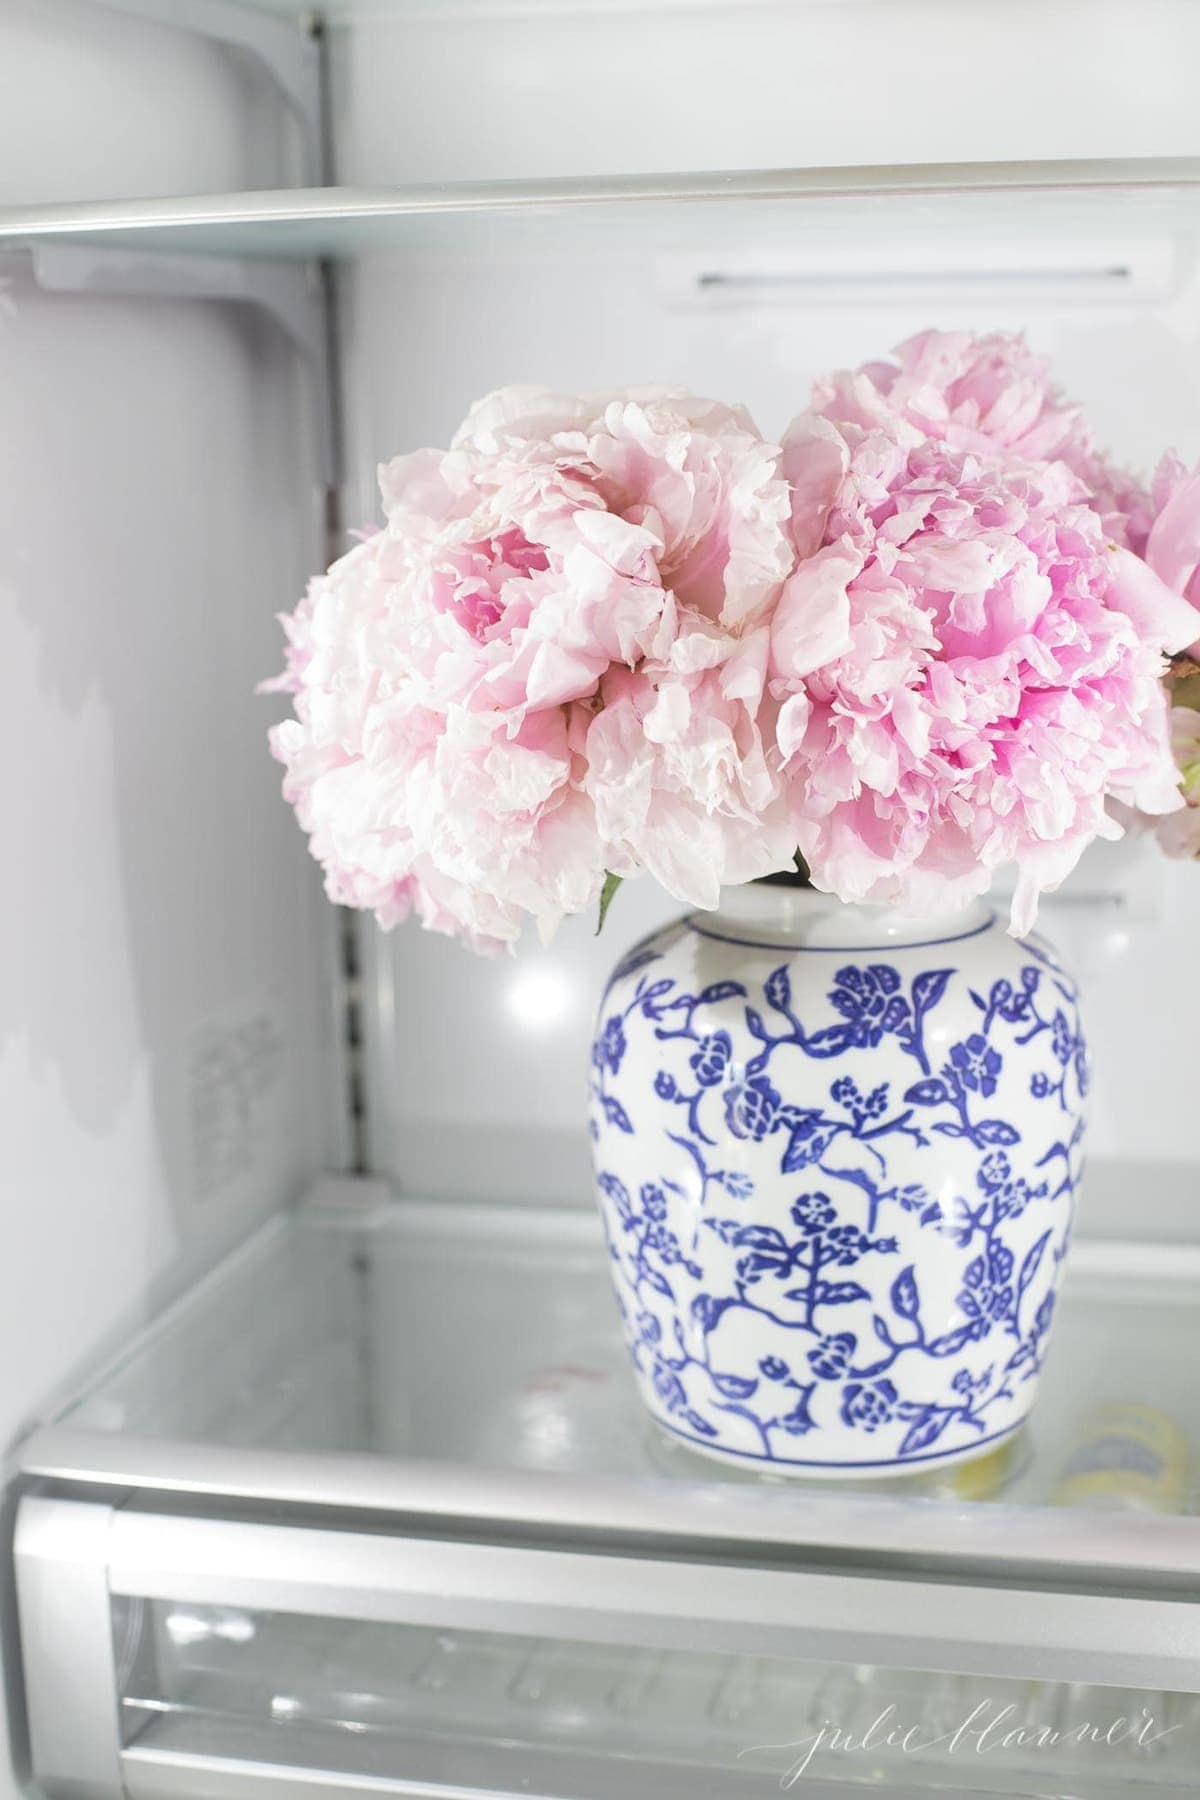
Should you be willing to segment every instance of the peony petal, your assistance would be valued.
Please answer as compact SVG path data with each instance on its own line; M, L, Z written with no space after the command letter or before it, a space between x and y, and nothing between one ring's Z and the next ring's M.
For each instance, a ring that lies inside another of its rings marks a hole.
M1145 558L1150 567L1171 588L1180 594L1185 590L1200 561L1200 469L1176 479L1150 530L1145 549Z
M844 539L803 560L786 582L771 625L771 664L773 673L795 680L812 672L847 650L850 642L850 603L846 589L862 569L862 556Z
M1171 586L1158 570L1124 548L1114 547L1110 552L1113 564L1112 603L1129 617L1142 640L1164 652L1171 653L1185 649L1200 639L1200 613Z
M791 489L790 506L793 544L797 555L803 559L813 555L823 541L829 514L848 466L849 456L844 439L827 421L814 414L802 415L790 425L783 439L781 469Z

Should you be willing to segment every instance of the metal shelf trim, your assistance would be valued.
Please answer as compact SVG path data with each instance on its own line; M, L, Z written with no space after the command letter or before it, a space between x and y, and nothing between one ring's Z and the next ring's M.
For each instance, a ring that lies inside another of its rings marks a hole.
M221 1800L285 1800L352 1800L352 1796L392 1797L396 1800L506 1800L500 1790L438 1786L404 1780L342 1773L160 1750L153 1746L135 1746L124 1751L120 1761L125 1800L214 1800L218 1794ZM553 1800L553 1796L525 1793L520 1800Z
M203 227L231 229L307 224L318 225L471 213L537 213L618 205L635 209L649 205L985 193L1135 189L1140 190L1200 188L1200 157L842 166L793 169L477 182L389 188L323 187L0 209L0 242L123 234L183 232Z
M1200 1609L1187 1601L1107 1594L1031 1593L1027 1588L872 1576L570 1552L175 1517L124 1510L114 1515L109 1541L109 1580L112 1592L158 1600L443 1628L518 1633L669 1650L704 1644L733 1654L863 1662L988 1675L1200 1690Z
M788 1491L613 1477L565 1481L561 1476L349 1454L333 1457L142 1439L68 1427L54 1427L35 1433L20 1452L20 1471L26 1478L227 1502L252 1502L334 1512L345 1519L364 1514L439 1523L451 1531L486 1525L557 1532L602 1549L606 1538L634 1534L674 1551L720 1541L952 1564L1041 1571L1046 1577L1067 1570L1139 1581L1200 1580L1200 1519L1185 1517L1089 1513L1084 1530L1079 1515L1064 1509L838 1493L792 1495ZM980 1546L1002 1544L1002 1558Z

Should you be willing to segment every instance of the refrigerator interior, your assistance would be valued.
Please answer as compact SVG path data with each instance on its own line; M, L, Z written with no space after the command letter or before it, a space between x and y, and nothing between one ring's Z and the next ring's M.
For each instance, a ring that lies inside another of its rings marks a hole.
M16 846L0 909L5 942L0 1080L5 1129L0 1168L7 1236L0 1416L8 1442L51 1388L110 1331L292 1197L329 1161L338 1112L331 1079L326 909L261 755L262 718L248 694L277 654L271 608L285 602L320 551L314 439L304 371L282 337L247 309L136 293L51 291L38 282L28 251L0 254L0 356L4 419L0 516L5 751ZM35 203L103 189L133 193L290 178L287 123L268 88L197 36L74 0L14 2L1 20L3 202Z
M877 354L919 327L1025 328L1121 460L1144 467L1161 444L1200 454L1200 209L1188 191L959 193L771 201L754 192L757 169L1192 154L1200 16L1189 6L783 0L775 4L376 0L329 12L326 175L354 188L623 177L630 183L708 169L744 171L743 199L287 221L64 234L33 262L16 227L1 242L0 596L21 877L1 901L9 958L0 1052L10 1287L0 1404L7 1438L48 1413L52 1389L86 1387L69 1428L234 1446L745 1485L662 1446L635 1415L600 1264L585 1246L557 1314L535 1308L483 1401L458 1339L430 1351L453 1291L471 1319L487 1318L495 1242L514 1206L587 1207L584 1072L592 1009L617 950L678 909L644 882L625 888L599 941L588 919L497 963L407 926L388 936L356 922L361 1121L348 1117L344 923L326 906L264 744L281 704L251 694L281 659L275 620L325 558L330 443L321 387L319 256L328 254L335 311L344 529L375 521L374 464L400 449L446 441L473 397L510 380L579 388L659 379L745 400L765 432L782 431L817 370ZM0 200L12 207L297 189L313 180L312 51L288 5L210 7L227 41L190 30L205 6L11 0L1 21ZM174 1731L211 1715L229 1745L296 1700L296 1741L312 1759L392 1732L470 1785L501 1729L539 1759L576 1751L573 1793L623 1791L603 1759L637 1706L629 1658L594 1645L548 1656L538 1638L245 1614L235 1623L160 1601L143 1608L124 1708ZM1132 845L1094 854L1045 912L1045 926L1085 984L1098 1073L1083 1233L1196 1238L1187 1010L1166 1003L1189 953L1199 876ZM170 1337L97 1386L95 1354L320 1176L358 1162L406 1195L486 1209L462 1258L430 1276L404 1233L379 1233L366 1267L275 1265L207 1315L207 1346ZM925 1685L902 1670L642 1650L644 1674L674 1698L628 1736L640 1756L732 1781L730 1707L766 1742L836 1682L856 1698L919 1691L936 1716L954 1670ZM1152 1397L1200 1444L1185 1350L1193 1275L1150 1263L1129 1287L1094 1269L1078 1280L1122 1289L1122 1335L1081 1298L1056 1348L1040 1418L1046 1444L1102 1398ZM1179 1776L1194 1729L1127 1765L1092 1757L1098 1794ZM1055 1464L1034 1438L1005 1480L1003 1504L1046 1506ZM440 1658L469 1669L448 1716L434 1699ZM1149 1696L1155 1716L1182 1727L1194 1702ZM1043 1699L1056 1720L1080 1698L1055 1681ZM153 269L182 259L193 279L156 285ZM957 1792L956 1764L919 1780Z
M1063 1506L1065 1465L1099 1404L1153 1398L1193 1441L1200 1427L1191 1379L1200 1258L1178 1249L1084 1243L1072 1267L1037 1418L1021 1438L978 1462L888 1482L806 1483L717 1467L665 1438L642 1413L612 1310L596 1221L581 1210L409 1203L333 1182L301 1213L273 1221L112 1363L36 1442L28 1473L86 1466L99 1486L131 1496L109 1523L103 1627L112 1637L126 1780L141 1794L167 1771L256 1765L327 1772L331 1781L418 1779L425 1787L594 1797L623 1791L752 1793L802 1760L804 1776L851 1784L905 1779L915 1792L1183 1792L1198 1751L1200 1711L1186 1629L1170 1654L1155 1611L1186 1612L1189 1515L1198 1501L1194 1466L1173 1501L1181 1518L1073 1513ZM709 1594L734 1571L757 1586L731 1613ZM49 1498L18 1529L25 1574L38 1555L37 1511L63 1504ZM663 1591L674 1566L694 1616L681 1620ZM157 1473L177 1494L136 1498ZM960 1590L948 1613L938 1590Z
M1119 459L1144 470L1166 442L1190 459L1200 450L1200 315L1195 212L1160 195L1067 192L830 199L792 209L760 202L580 210L572 217L416 221L400 250L371 250L388 227L365 222L341 282L348 525L379 518L374 467L402 447L446 443L474 397L512 380L575 388L660 380L743 400L767 434L785 429L819 370L856 364L926 327L1024 330L1095 419L1099 437ZM366 8L330 33L336 176L349 184L660 175L666 171L1188 152L1195 140L1176 69L1200 53L1200 19L1186 7L1102 8L916 4L837 3L716 6L467 5ZM549 947L526 944L514 963L483 968L451 943L405 928L386 937L364 928L371 1166L417 1193L564 1200L586 1193L589 1172L578 1098L595 1000L616 952L679 910L643 881L622 890L600 940L590 919L569 920ZM1163 1165L1163 1208L1192 1230L1166 1194L1186 1193L1192 1155L1188 1068L1169 1008L1149 1008L1185 955L1196 877L1132 845L1098 849L1044 914L1044 926L1085 986L1097 1067L1091 1157ZM1089 73L1078 90L1058 77L1082 57Z

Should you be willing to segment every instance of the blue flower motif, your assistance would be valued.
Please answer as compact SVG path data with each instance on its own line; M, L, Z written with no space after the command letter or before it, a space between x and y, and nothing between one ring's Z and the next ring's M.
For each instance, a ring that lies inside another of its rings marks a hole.
M977 1176L977 1182L981 1189L986 1192L1000 1188L1011 1177L1011 1164L1007 1155L1002 1151L993 1151L982 1160Z
M593 1047L593 1063L599 1070L606 1069L614 1075L618 1073L626 1050L626 1040L623 1020L618 1014L608 1018Z
M909 1003L899 994L900 980L898 972L888 965L877 964L862 968L847 965L835 975L836 986L829 994L830 1002L848 1023L850 1042L858 1047L877 1046L886 1033L895 1032L909 1023Z
M984 1253L969 1264L964 1277L965 1285L958 1295L958 1303L965 1317L972 1327L971 1336L978 1340L984 1338L995 1324L1002 1323L1012 1316L1014 1297L1011 1279L1014 1262L1013 1254L1004 1246L992 1239Z
M1018 1218L1025 1212L1035 1192L1043 1196L1046 1190L1043 1183L1038 1190L1030 1190L1028 1184L1022 1177L1004 1185L996 1195L997 1219L1001 1221L1007 1218Z
M1037 970L1027 967L1022 971L1021 988L1016 991L1008 980L1002 979L994 983L990 993L988 1010L1011 1024L1023 1024L1030 1017L1032 997L1037 988L1039 979Z
M664 1264L672 1265L683 1261L682 1252L676 1235L658 1222L649 1226L644 1235L644 1244L658 1254Z
M848 1267L860 1259L872 1246L872 1240L858 1228L852 1225L841 1225L827 1232L824 1241L827 1250L833 1253L832 1259L839 1267ZM881 1240L874 1246L882 1252L896 1249L896 1239Z
M697 1050L689 1057L689 1063L702 1087L717 1086L723 1079L732 1057L732 1043L729 1034L723 1030L700 1038Z
M730 1085L725 1092L725 1108L727 1124L734 1135L739 1138L760 1141L777 1127L782 1100L779 1093L764 1075Z
M963 1042L953 1046L950 1052L950 1062L965 1088L979 1092L983 1098L990 1098L996 1090L996 1079L1002 1067L1002 1058L981 1034L974 1033Z
M840 1410L842 1420L848 1426L860 1428L870 1433L891 1419L898 1399L897 1390L890 1380L884 1378L866 1382L849 1382L844 1389Z
M827 1380L838 1380L845 1374L856 1347L856 1338L852 1333L845 1332L822 1336L814 1348L807 1353L807 1359L814 1372L819 1378Z
M968 1368L962 1368L954 1376L951 1384L952 1390L969 1403L987 1391L992 1379L993 1371L990 1366L977 1377L973 1376Z
M858 1116L860 1120L882 1117L887 1107L889 1087L886 1082L873 1089L864 1097L855 1082L847 1076L841 1076L833 1083L830 1091L832 1100L846 1110Z
M1014 1267L1014 1257L1012 1251L1001 1243L996 1242L991 1245L988 1256L989 1274L995 1283L1005 1283L1009 1281Z
M793 1204L790 1210L791 1220L807 1235L815 1235L833 1223L836 1217L836 1210L825 1193L812 1193L800 1196Z
M669 1148L649 1149L643 1180L629 1186L600 1169L599 1186L629 1341L662 1420L717 1444L760 1444L766 1461L800 1459L799 1439L839 1419L859 1434L859 1455L906 1459L980 1429L986 1408L1036 1373L1054 1308L1045 1290L1056 1273L1063 1220L1047 1211L1027 1237L1037 1205L1074 1189L1078 1159L1071 1127L1087 1069L1080 1026L1066 985L1032 967L968 991L976 1017L957 1034L929 1033L928 1017L953 979L966 993L963 969L921 969L911 978L882 962L844 965L813 994L790 992L797 977L786 965L761 982L759 1006L704 1011L753 990L737 982L638 978L636 987L610 994L592 1050L596 1142L630 1132L635 1095L613 1092L645 1046L654 1097L637 1118L687 1153L701 1182L696 1251L680 1224L679 1160ZM942 1133L959 1139L968 1166L945 1194L909 1154ZM956 1278L943 1297L909 1266L917 1226L939 1233ZM1055 1147L995 1115L1006 1077L1033 1095ZM783 1216L748 1202L764 1181L746 1173L760 1143L767 1161L795 1182ZM753 1311L795 1328L773 1355L749 1353L752 1336L737 1327ZM889 1065L919 1059L923 1080L910 1086ZM821 1182L827 1191L797 1192L801 1180ZM697 1191L686 1162L687 1194Z
M646 1183L641 1187L640 1196L644 1213L647 1218L656 1222L662 1222L667 1216L667 1199L661 1188L657 1184Z

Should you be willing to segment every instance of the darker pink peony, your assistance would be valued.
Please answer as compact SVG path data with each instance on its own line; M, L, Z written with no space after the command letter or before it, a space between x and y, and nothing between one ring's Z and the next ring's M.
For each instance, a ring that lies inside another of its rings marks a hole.
M1099 451L1081 406L1068 400L1051 381L1048 359L1033 352L1022 335L997 333L983 335L929 330L899 345L888 360L870 363L855 371L840 371L815 383L812 408L835 423L887 429L909 445L928 440L1022 464L1060 461L1073 472L1113 540L1141 552L1152 517L1151 498L1142 486Z
M784 439L784 467L806 506L794 529L806 554L788 582L772 623L771 694L780 706L777 731L799 844L819 885L848 899L893 902L915 911L977 896L1006 865L1016 869L1013 929L1029 930L1040 891L1058 884L1093 837L1121 835L1106 806L1111 797L1159 814L1180 804L1168 748L1163 653L1194 638L1200 619L1144 563L1111 541L1066 460L1013 455L1014 438L1061 450L1067 425L1037 411L1032 391L1005 416L1003 452L980 432L980 420L995 423L1001 396L975 386L970 402L950 390L960 429L923 433L878 407L835 422L826 415L844 410L831 393L822 394L823 416L803 416Z

